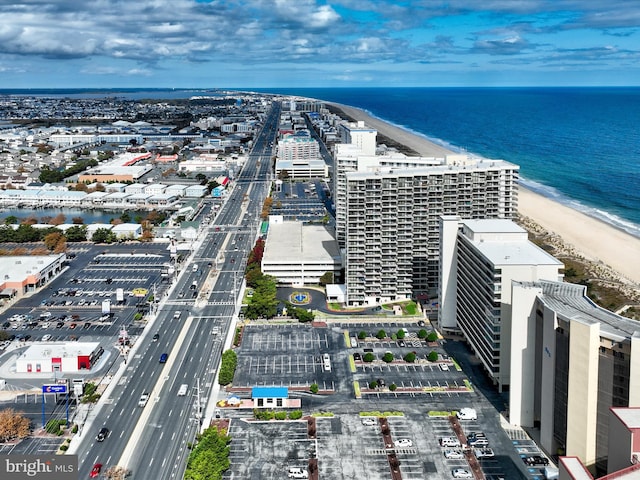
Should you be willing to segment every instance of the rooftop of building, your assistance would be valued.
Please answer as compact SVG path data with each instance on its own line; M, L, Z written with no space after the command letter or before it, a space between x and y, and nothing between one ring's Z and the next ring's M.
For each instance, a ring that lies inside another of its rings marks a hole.
M33 344L27 348L20 358L34 359L57 358L63 358L74 357L80 355L89 355L95 351L101 343L98 342L45 342Z
M529 241L527 232L511 220L505 219L483 219L479 220L462 220L464 235L484 257L497 266L538 265L552 265L562 268L563 263L536 245Z
M629 430L634 429L640 429L640 407L611 407L611 412L620 419L620 420Z
M613 313L595 304L586 294L586 286L569 283L542 280L537 282L521 282L522 285L543 289L540 298L543 303L566 319L591 324L600 323L601 336L606 336L615 341L622 341L633 336L640 336L640 323Z
M6 256L0 257L0 271L3 272L0 282L19 282L23 281L25 277L36 274L58 261L63 257L66 258L66 254L53 254L55 255L33 256Z
M280 223L270 223L269 228L269 234L266 241L263 260L270 262L291 262L294 258L296 263L315 262L323 262L332 263L340 260L340 253L336 242L328 228L323 225L305 225L300 222L289 221Z

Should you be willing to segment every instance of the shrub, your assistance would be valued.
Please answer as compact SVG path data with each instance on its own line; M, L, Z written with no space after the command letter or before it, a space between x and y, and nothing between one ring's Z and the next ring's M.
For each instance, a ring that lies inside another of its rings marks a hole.
M386 332L382 329L377 332L376 336L378 339L382 339L386 338Z
M76 425L78 424L74 425L71 431L74 434L78 432L78 425Z
M369 363L374 361L375 360L375 356L373 353L369 352L367 352L363 357L363 361Z
M316 394L318 393L319 389L319 387L317 383L315 383L311 385L310 388L311 393Z
M409 352L404 356L404 360L407 362L411 363L415 362L416 358L416 354L413 352Z
M433 342L437 341L438 337L436 333L434 332L432 332L428 334L427 337L426 336L428 342Z
M280 411L275 413L275 419L278 420L286 420L287 416L287 412L285 411Z
M222 386L230 384L233 380L233 379L237 365L237 354L232 350L223 351L218 382Z
M367 333L364 331L360 331L358 334L358 338L361 340L363 340L367 337Z
M372 380L374 381L369 382L369 387L370 389L374 389L378 387L378 382L376 380Z
M405 331L402 329L401 329L396 333L396 337L399 339L404 339L406 335Z
M301 418L302 418L303 413L302 410L295 410L290 412L289 413L289 419L293 420L297 420Z
M420 339L422 339L426 338L428 334L427 330L423 329L421 329L417 334Z
M389 363L393 361L394 360L394 356L393 353L389 352L386 352L382 358L386 363Z
M438 354L436 351L432 351L428 354L427 358L429 361L434 362L438 360Z
M66 451L68 450L68 446L64 444L60 446L60 451Z
M394 391L397 389L397 385L394 383L393 383L389 386L389 390L393 392Z

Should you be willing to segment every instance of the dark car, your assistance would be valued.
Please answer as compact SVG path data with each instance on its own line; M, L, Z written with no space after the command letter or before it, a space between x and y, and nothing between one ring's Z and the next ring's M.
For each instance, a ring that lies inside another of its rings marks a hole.
M3 328L9 328L11 325L11 323L7 321L3 323Z
M360 361L362 358L361 354L358 352L354 353L353 356L354 360L356 360Z
M56 328L62 328L64 326L64 322L59 322L56 324Z
M197 291L193 291L192 296L192 298L196 298L197 296Z
M526 465L531 466L546 466L549 464L549 460L545 457L539 455L535 455L535 456L524 457L523 460Z
M90 322L86 322L83 326L83 328L85 328L86 329L91 327L91 323Z
M154 334L152 339L153 339L154 342L158 340L159 338L159 334L157 333L155 334Z
M168 358L168 354L166 353L162 353L159 360L159 363L166 363L166 362Z
M109 434L109 430L105 427L102 427L96 437L96 439L98 442L102 442L107 438Z

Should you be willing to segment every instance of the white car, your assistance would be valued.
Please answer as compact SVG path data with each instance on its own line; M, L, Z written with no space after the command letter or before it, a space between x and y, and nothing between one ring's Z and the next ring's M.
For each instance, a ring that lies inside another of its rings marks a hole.
M460 451L459 450L447 449L449 450L444 450L443 453L444 457L448 459L460 459L464 458L464 454Z
M367 418L362 418L362 424L366 426L375 426L377 423L376 419L371 417L365 417Z
M414 445L413 444L412 440L408 439L400 439L396 441L395 440L394 445L395 447L402 448L412 447Z
M448 371L450 370L448 364L442 363L440 365L440 369L443 371Z
M149 398L149 394L147 393L143 393L140 398L138 404L139 407L143 407L146 406L147 403Z
M494 453L492 449L490 448L479 448L474 450L474 453L477 459L492 457L494 457Z
M453 469L452 472L452 476L455 478L473 478L473 477L472 473L465 469L459 468L457 469Z
M42 337L42 341L46 341L45 342L50 340L52 336L53 335L47 334Z

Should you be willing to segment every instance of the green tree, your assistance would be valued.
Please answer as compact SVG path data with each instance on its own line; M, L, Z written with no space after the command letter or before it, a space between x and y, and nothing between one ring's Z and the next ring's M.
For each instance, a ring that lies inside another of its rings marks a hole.
M317 383L313 383L310 387L310 389L311 393L316 394L318 393L319 389L319 387Z
M427 337L428 335L428 334L427 330L423 329L420 329L418 333L418 338L423 339Z
M382 329L377 332L376 337L377 338L381 340L385 338L386 338L386 332Z
M376 389L378 386L378 382L375 380L369 382L369 388L372 389Z
M104 228L97 228L93 234L91 240L95 243L112 243L117 240L116 236L110 229Z
M123 223L127 223L131 222L131 218L130 214L126 211L124 211L120 216L120 221L121 219Z
M427 358L429 361L434 362L438 360L438 354L436 351L432 351L428 354Z
M333 272L325 272L319 279L319 284L322 286L333 284L334 278Z
M387 363L389 363L393 361L394 360L394 356L393 353L389 352L387 352L383 355L382 359Z
M366 352L363 357L363 361L369 363L374 361L375 360L375 356L373 353L369 352Z
M367 337L367 333L364 331L360 331L358 334L358 339L363 340Z
M66 230L65 233L68 242L81 242L86 241L87 237L87 225L74 225Z
M404 330L405 329L400 329L396 334L396 338L399 339L404 339L406 334Z
M7 217L6 217L4 221L4 224L7 225L11 225L19 223L19 219L15 215L11 215Z
M391 383L393 384L389 385L389 390L393 392L394 391L396 391L398 387L397 386L395 383Z
M187 463L187 467L184 476L184 480L221 480L224 472L229 468L230 464L229 458L230 450L228 445L231 439L230 437L226 435L224 430L219 430L215 427L209 427L201 435L197 444L190 454Z
M434 332L432 332L427 335L427 341L429 342L433 342L437 341L438 337L436 333Z
M415 362L416 358L416 354L413 352L409 352L404 356L404 360L407 362L411 363Z

